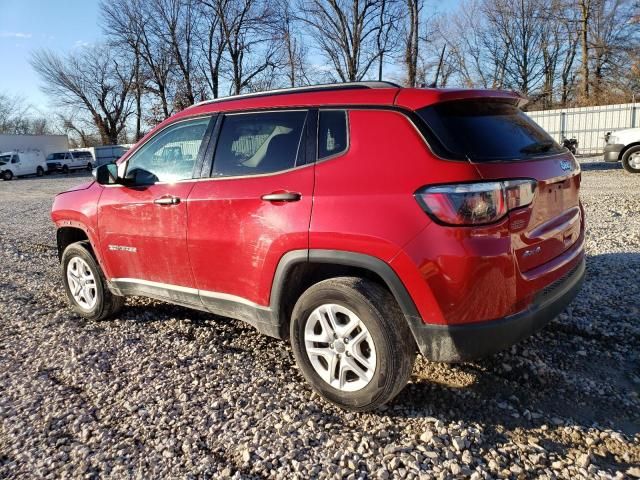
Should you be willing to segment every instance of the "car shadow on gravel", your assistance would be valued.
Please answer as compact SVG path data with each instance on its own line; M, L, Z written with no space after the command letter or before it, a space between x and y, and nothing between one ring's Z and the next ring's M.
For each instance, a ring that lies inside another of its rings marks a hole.
M583 289L568 309L539 333L515 346L510 350L479 361L452 365L436 364L420 359L414 373L414 380L397 398L389 412L392 416L435 417L447 421L482 424L490 443L501 444L518 437L524 443L542 429L552 432L552 441L547 434L543 449L561 454L577 445L564 431L565 426L599 430L608 429L632 439L640 433L640 360L637 347L640 343L640 318L636 304L637 276L640 271L640 252L591 255L587 260L587 277ZM610 454L597 457L595 462L604 467L629 468L631 464L619 464ZM611 287L604 296L602 285Z

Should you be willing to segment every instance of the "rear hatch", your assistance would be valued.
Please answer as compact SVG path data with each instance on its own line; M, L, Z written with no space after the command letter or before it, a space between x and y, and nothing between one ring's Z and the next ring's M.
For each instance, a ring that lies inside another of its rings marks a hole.
M519 98L474 98L441 102L418 110L418 114L425 122L438 145L434 150L441 156L452 159L465 160L474 165L482 178L488 180L532 179L537 183L533 201L528 205L509 212L513 248L520 272L529 272L566 252L580 237L582 229L582 216L579 200L580 168L571 154L552 139L549 135L518 108Z

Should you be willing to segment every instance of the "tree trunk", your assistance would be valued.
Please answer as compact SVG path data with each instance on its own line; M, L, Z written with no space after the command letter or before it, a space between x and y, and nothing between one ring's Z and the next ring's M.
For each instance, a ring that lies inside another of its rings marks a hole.
M581 0L580 4L581 10L581 31L582 63L581 69L582 75L582 95L584 100L589 99L589 63L588 40L588 31L590 15L590 0Z

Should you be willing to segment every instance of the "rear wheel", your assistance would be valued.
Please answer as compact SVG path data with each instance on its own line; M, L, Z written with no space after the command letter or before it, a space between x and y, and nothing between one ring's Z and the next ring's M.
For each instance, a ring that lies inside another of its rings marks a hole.
M88 163L87 165L87 169L90 173L93 169L92 163Z
M312 388L329 401L343 408L356 411L371 410L393 399L408 382L416 354L416 348L406 321L397 303L388 290L371 281L354 277L339 277L317 283L302 294L293 310L290 330L292 347L299 367Z
M89 242L83 241L71 244L64 251L61 262L63 282L69 302L73 310L79 315L90 320L103 320L116 314L122 307L124 303L124 297L114 295L108 288L106 280L102 271L92 254Z
M13 179L13 175L12 171L8 170L5 170L2 175L3 180L6 181L10 181Z
M43 176L45 172L43 168L39 166L38 165L36 172L37 176L41 177L42 176Z
M626 151L622 159L622 163L623 167L627 172L634 173L640 173L640 145L629 148L627 151Z

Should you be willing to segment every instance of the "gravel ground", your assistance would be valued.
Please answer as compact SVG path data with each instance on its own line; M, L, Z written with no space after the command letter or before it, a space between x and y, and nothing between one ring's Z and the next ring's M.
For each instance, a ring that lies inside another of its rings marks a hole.
M588 216L588 280L577 300L542 332L506 352L482 361L451 366L418 360L410 385L387 408L368 414L348 414L325 403L306 386L285 343L262 336L241 323L149 300L132 298L117 319L99 323L81 321L68 308L62 292L53 229L48 217L52 195L84 180L76 174L0 183L0 478L110 476L115 477L352 478L547 477L640 477L640 321L638 298L640 267L640 180L615 166L585 161L582 193Z

